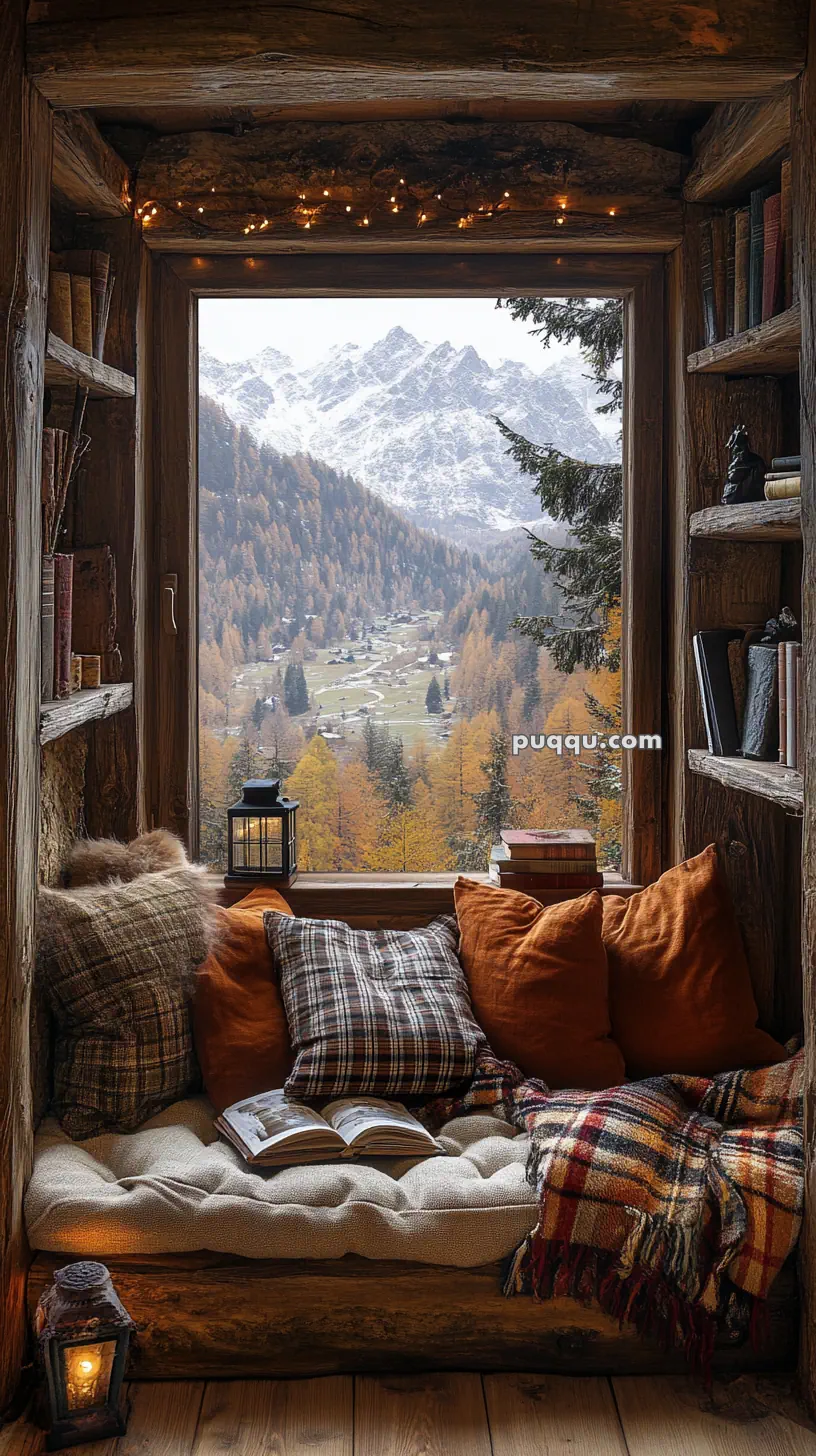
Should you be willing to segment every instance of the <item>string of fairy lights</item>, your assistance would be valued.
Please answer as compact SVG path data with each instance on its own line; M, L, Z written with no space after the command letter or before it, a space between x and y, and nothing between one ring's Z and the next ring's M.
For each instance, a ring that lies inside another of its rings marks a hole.
M420 229L430 223L441 220L455 222L461 231L516 210L511 189L504 188L497 194L465 206L446 200L453 191L461 195L464 189L460 180L455 185L441 184L432 194L432 201L419 199L402 175L398 180L378 197L370 187L366 201L349 201L335 197L330 186L323 186L313 197L306 191L299 192L295 200L283 202L280 207L249 213L240 225L243 235L263 234L281 224L294 225L308 231L326 222L346 221L353 227L367 229L391 215L405 214ZM136 207L136 216L146 229L163 212L187 217L201 238L221 230L210 226L207 205L200 201L200 193L193 200L175 199L171 204L149 199ZM562 228L568 221L570 205L568 195L557 195L552 200L552 224ZM617 207L606 207L607 216L615 218ZM223 215L224 209L215 204L212 213ZM217 188L213 184L209 194L217 194Z

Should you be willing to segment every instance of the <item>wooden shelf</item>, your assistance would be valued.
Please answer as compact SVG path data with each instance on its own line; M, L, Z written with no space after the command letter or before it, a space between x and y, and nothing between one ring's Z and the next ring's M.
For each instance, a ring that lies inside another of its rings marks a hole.
M317 918L366 919L380 918L385 925L395 916L415 917L412 923L418 923L424 917L454 913L454 887L458 876L457 872L401 873L337 873L305 872L299 874L295 884L281 892L295 914ZM234 904L253 888L252 882L225 884L223 876L212 874L207 877L208 889L224 905ZM640 888L615 872L605 872L602 895L619 895L627 897ZM490 883L487 873L469 872L466 877L485 885Z
M800 307L796 305L755 327L706 347L688 356L687 371L740 375L749 374L788 374L798 370L801 335Z
M803 814L803 778L801 773L773 762L758 762L736 757L718 757L699 749L689 749L688 762L691 771L713 780L730 789L738 789L763 798L781 807L791 814L798 815Z
M689 533L691 537L722 540L781 542L801 540L801 503L798 499L753 502L739 505L711 507L693 514L689 521Z
M68 698L42 703L40 711L40 743L44 744L60 737L85 723L111 717L131 706L133 699L133 683L104 684L98 688L85 689L71 694Z
M80 352L49 331L47 338L45 364L45 386L85 385L90 389L90 398L132 398L135 394L135 381L133 377Z

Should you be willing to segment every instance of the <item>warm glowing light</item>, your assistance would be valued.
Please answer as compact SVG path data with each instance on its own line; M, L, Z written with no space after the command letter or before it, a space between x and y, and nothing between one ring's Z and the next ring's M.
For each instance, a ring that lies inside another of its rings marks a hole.
M559 204L560 210L565 211L567 207L567 203L564 199Z
M504 198L508 198L510 197L510 193L509 191L505 191L503 195L504 195Z
M249 228L250 231L255 230L255 224L251 224Z
M157 213L157 208L154 206L151 210L151 216L155 216Z
M400 185L405 185L405 181L404 177L402 177L398 180L400 180Z
M177 201L176 205L180 208L182 207L182 203L181 201Z
M557 225L563 225L565 220L563 215L558 215L555 220Z
M610 210L609 208L609 216L614 217L616 214L616 210L615 208L611 208Z
M393 214L394 213L398 213L400 207L396 206L395 205L392 209Z
M211 188L211 193L215 193L216 189L214 186L212 187Z
M311 228L311 222L307 220L304 225L307 230Z
M247 235L249 231L250 230L248 226L243 229L245 235Z
M353 210L352 209L351 205L347 205L345 209L346 212L349 213Z
M326 189L324 189L323 194L324 197L329 197L330 195L329 191Z
M269 226L268 220L269 219L264 219L259 230L262 230Z
M423 212L423 213L420 214L420 221L423 222L427 220L427 214Z
M362 220L362 225L368 227L369 225L369 219L366 215Z
M201 214L205 211L204 210L203 206L199 206L198 209L198 213Z
M437 200L442 200L442 194L438 193L436 195Z
M304 201L305 201L306 195L304 192L303 194L299 194L299 200Z
M390 199L389 199L391 203L395 203L396 201L396 196L391 194Z

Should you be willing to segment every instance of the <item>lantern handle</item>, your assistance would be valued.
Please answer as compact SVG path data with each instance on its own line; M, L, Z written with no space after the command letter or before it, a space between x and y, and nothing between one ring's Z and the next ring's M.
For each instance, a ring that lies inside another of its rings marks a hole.
M175 610L176 595L178 588L178 576L174 573L169 573L162 576L161 581L161 615L163 632L168 635L177 635L178 630L176 621Z

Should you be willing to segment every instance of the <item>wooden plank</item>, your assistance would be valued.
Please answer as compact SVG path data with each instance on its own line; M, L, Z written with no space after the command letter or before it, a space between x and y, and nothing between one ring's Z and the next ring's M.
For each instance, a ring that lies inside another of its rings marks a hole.
M139 1330L130 1368L135 1379L243 1379L362 1372L445 1370L525 1370L584 1375L684 1371L683 1351L666 1352L658 1341L644 1340L597 1309L563 1298L540 1302L524 1297L503 1296L501 1263L466 1268L368 1260L353 1256L327 1261L251 1260L203 1253L106 1258L117 1289ZM715 1370L790 1369L796 1359L798 1319L795 1260L791 1260L774 1283L768 1303L769 1341L758 1350L723 1339L714 1351ZM66 1256L38 1253L30 1270L28 1289L30 1310Z
M358 1377L355 1383L355 1456L414 1456L420 1452L425 1456L491 1456L491 1445L481 1381L476 1373L430 1374L376 1378Z
M227 8L213 0L150 0L117 5L113 15L87 0L47 0L33 5L28 38L28 65L36 82L54 106L178 105L217 100L237 106L443 95L449 99L483 96L546 97L581 100L612 92L616 99L674 98L717 99L766 94L798 73L805 59L806 8L802 0L718 0L717 8L685 10L668 0L633 0L624 8L610 0L586 8L565 0L552 0L544 26L525 0L513 0L500 11L483 0L438 7L429 0L415 0L386 15L376 0L361 0L350 12L307 7L295 11L269 3Z
M757 795L783 808L787 813L801 815L803 811L803 778L801 773L783 766L777 762L754 762L741 758L718 757L700 749L688 749L688 759L691 770L735 790Z
M52 180L57 202L66 209L95 218L115 218L128 215L132 209L130 172L125 163L102 136L92 117L82 112L58 112L54 114Z
M752 502L744 504L708 507L691 515L689 522L689 533L691 537L726 540L785 542L800 541L802 536L800 499Z
M560 252L584 249L667 251L678 244L682 231L680 190L686 159L638 140L605 136L565 123L394 122L361 125L276 123L247 130L240 136L209 130L160 137L149 146L139 166L135 205L149 246L165 251L245 251L248 237L257 251L331 248L428 250L509 247Z
M228 1452L236 1456L257 1456L261 1452L274 1452L278 1456L353 1456L353 1383L350 1377L329 1377L299 1381L254 1381L210 1382L206 1389L194 1451L196 1456L219 1456Z
M56 739L88 722L109 718L129 708L133 702L133 683L106 684L98 688L84 689L74 693L68 698L42 704L40 711L40 742L45 743Z
M520 254L434 257L411 254L396 256L357 256L349 250L339 268L335 257L320 253L291 257L248 253L242 257L231 254L167 255L171 270L196 296L243 297L247 296L339 297L498 297L510 297L529 291L593 297L625 294L648 277L657 260L650 254Z
M684 185L683 194L688 202L721 203L740 200L753 187L766 180L790 145L791 125L791 88L785 87L777 93L757 102L727 102L717 106L696 137L694 145L694 162Z
M200 1381L165 1381L151 1383L131 1383L128 1391L130 1406L127 1432L116 1444L116 1456L143 1456L148 1450L151 1456L192 1456L195 1445L197 1424L204 1397L204 1383Z
M46 346L45 381L48 386L65 386L74 387L78 384L89 387L92 398L111 398L132 399L135 394L135 379L105 363L80 352L49 331Z
M813 790L816 772L816 519L816 9L811 8L809 64L795 95L793 119L792 158L794 217L794 281L801 304L802 322L801 396L802 520L804 555L802 586L803 657L805 675L803 749L805 792L802 850L802 964L804 975L804 1040L806 1064L804 1098L806 1175L805 1196L806 1213L802 1241L802 1277L804 1304L800 1382L812 1413L816 1413L816 1115L816 989L812 970L816 962L816 797Z
M775 1412L763 1401L761 1386L754 1395L749 1387L730 1399L727 1392L722 1396L706 1397L699 1384L685 1378L617 1378L612 1383L628 1450L631 1456L748 1456L816 1456L816 1433L800 1423Z
M483 1381L488 1415L493 1456L595 1456L627 1456L627 1450L609 1382L605 1379L509 1374L486 1374Z
M624 310L624 443L622 669L622 720L624 733L663 733L662 622L654 604L662 599L663 563L662 555L664 476L663 445L663 371L664 269L660 266L628 296ZM663 868L662 823L662 752L623 753L623 870L626 878L645 885L657 879Z
M51 132L47 107L25 79L23 36L24 5L18 0L0 0L0 387L0 515L0 639L3 662L3 691L0 718L0 939L0 1345L0 1413L5 1409L17 1384L27 1337L24 1284L27 1255L21 1203L32 1155L29 1008L33 966L38 824L39 572L41 541L39 490L44 351L46 328Z
M688 371L734 375L767 374L786 374L795 372L799 367L801 324L800 310L797 302L793 307L742 333L725 339L689 354Z

